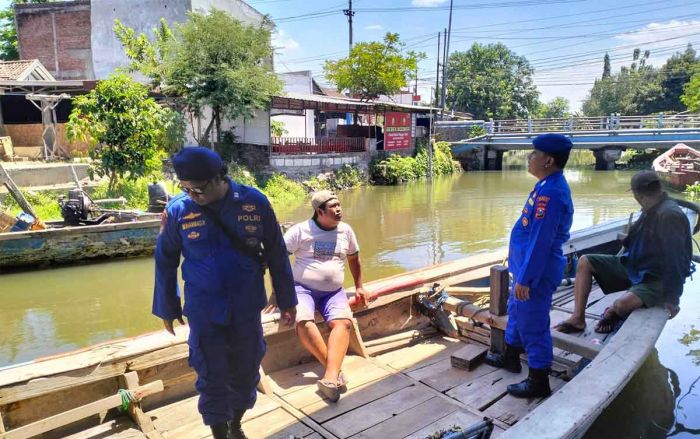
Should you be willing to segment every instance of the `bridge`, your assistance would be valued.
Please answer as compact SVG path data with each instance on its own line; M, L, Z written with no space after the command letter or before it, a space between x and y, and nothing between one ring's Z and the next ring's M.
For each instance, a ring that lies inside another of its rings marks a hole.
M488 134L479 137L451 142L453 155L462 162L481 163L481 168L487 170L501 170L503 153L510 150L522 150L532 148L532 139L539 134L547 132L561 133L570 137L576 149L588 149L594 152L597 170L605 170L614 169L614 164L625 149L668 149L679 143L683 143L689 146L700 147L700 115L695 114L669 115L660 114L651 116L626 116L614 115L599 117L581 117L538 119L493 120L483 124ZM445 125L450 124L454 127L459 123L449 122Z

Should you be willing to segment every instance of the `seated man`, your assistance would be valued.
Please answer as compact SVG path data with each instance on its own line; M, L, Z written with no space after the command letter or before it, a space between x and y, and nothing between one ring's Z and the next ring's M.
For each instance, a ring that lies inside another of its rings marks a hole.
M580 332L585 329L585 311L594 276L604 293L627 291L606 310L594 330L599 333L611 333L619 321L625 318L633 311L642 307L665 306L671 319L680 311L679 302L685 280L694 268L691 261L692 243L689 221L677 203L663 192L657 175L652 171L641 171L631 179L631 189L636 200L642 207L641 216L632 226L623 242L625 249L621 256L605 255L589 255L581 257L578 262L575 285L575 304L573 315L567 320L560 322L554 329L564 333Z
M347 351L352 327L352 313L343 287L346 258L355 283L356 293L361 302L366 304L367 294L362 285L361 267L357 239L351 227L342 221L342 212L339 199L331 191L323 190L315 193L312 197L313 216L310 220L299 223L291 227L284 236L288 252L295 255L293 274L298 303L297 307L296 330L302 344L325 368L324 375L317 383L320 391L332 402L337 402L347 381L341 372L342 363ZM314 319L316 309L321 313L331 330L327 347Z

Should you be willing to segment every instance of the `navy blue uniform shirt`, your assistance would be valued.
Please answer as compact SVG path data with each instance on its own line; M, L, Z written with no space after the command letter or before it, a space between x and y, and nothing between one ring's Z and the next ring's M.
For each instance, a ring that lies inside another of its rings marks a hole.
M156 267L154 295L152 313L162 319L178 319L184 314L191 320L221 324L228 324L233 319L240 318L244 319L261 311L267 302L264 284L264 270L261 264L234 247L224 232L215 222L208 218L209 214L183 193L173 198L166 207L155 253ZM235 230L242 239L256 239L262 242L266 251L266 257L279 307L284 310L297 304L290 264L280 227L268 200L262 193L251 187L240 185L229 179L230 188L223 199L209 207L218 212L219 216L229 229ZM181 307L180 291L177 281L177 270L183 254L182 274L185 285L185 307Z

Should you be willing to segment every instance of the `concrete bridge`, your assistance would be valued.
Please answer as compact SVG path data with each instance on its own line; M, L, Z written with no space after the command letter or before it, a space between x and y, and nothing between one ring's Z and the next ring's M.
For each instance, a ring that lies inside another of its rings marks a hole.
M541 133L555 132L570 136L575 149L588 149L594 152L597 170L605 170L614 169L615 161L619 160L622 152L627 149L668 149L679 143L700 148L700 115L666 115L661 114L653 116L624 116L614 115L602 117L592 117L549 119L498 120L484 123L487 134L479 137L451 142L453 155L465 165L486 170L501 170L503 153L510 150L523 150L532 148L531 139ZM454 130L455 122L450 122L450 128Z

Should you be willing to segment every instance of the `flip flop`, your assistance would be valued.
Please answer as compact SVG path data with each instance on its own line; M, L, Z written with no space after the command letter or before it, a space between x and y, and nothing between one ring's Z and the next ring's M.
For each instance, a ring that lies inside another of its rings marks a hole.
M337 383L323 380L318 380L317 385L319 392L331 402L336 403L340 398L340 392Z
M585 326L582 328L577 327L567 321L563 321L555 325L554 329L559 332L567 334L583 332L585 330Z
M341 370L338 377L338 383L337 385L340 392L341 393L345 393L347 390L347 385L349 381L349 380Z
M595 328L595 332L601 334L608 334L613 332L620 327L623 320L613 312L613 316L606 317L610 308L608 306L601 315L601 320L597 323Z

